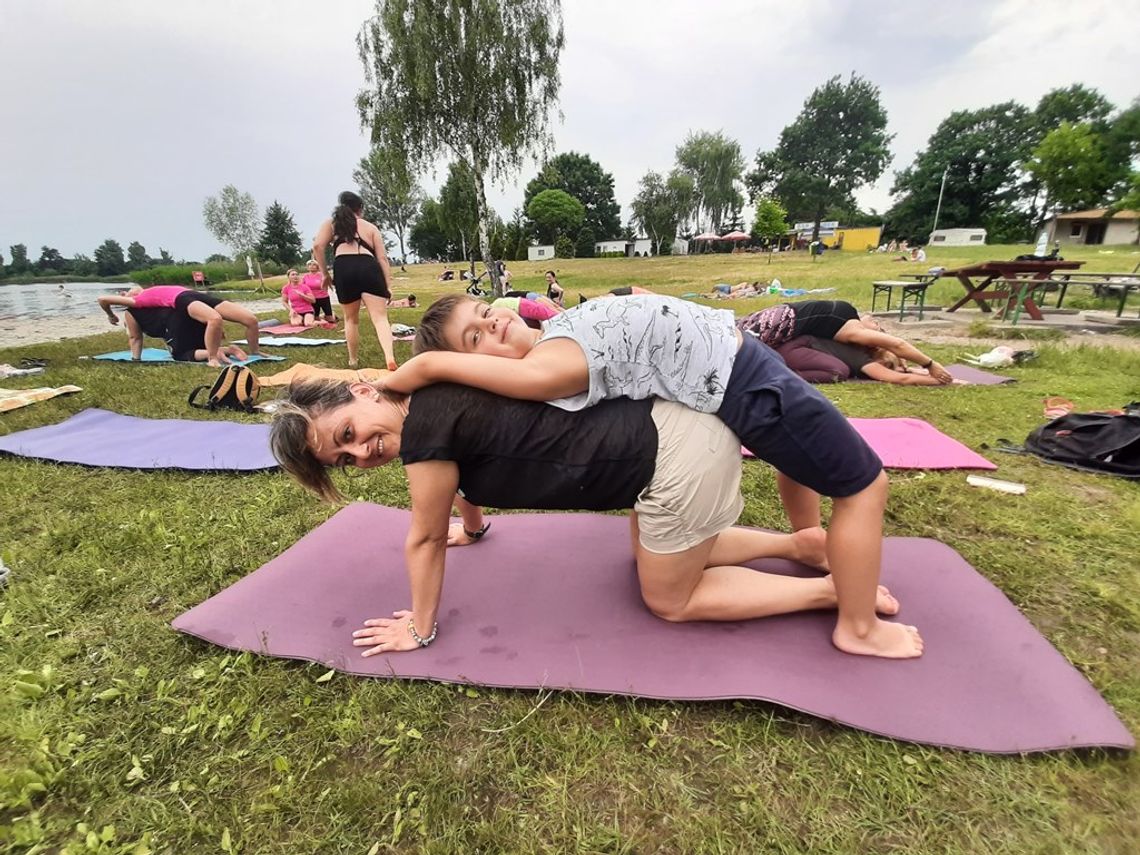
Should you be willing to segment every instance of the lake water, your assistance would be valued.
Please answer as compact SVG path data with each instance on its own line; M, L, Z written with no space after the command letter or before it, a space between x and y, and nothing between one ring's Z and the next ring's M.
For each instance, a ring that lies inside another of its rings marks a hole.
M97 302L98 295L106 293L121 293L130 287L129 283L109 283L86 282L72 283L54 283L0 284L0 319L48 319L60 317L94 317L103 313Z

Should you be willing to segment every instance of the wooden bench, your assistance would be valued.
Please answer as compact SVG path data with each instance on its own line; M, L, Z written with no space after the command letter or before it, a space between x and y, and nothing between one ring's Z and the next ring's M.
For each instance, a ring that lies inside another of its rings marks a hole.
M1128 273L1075 273L1057 275L1053 279L1059 289L1057 307L1061 307L1065 296L1070 285L1079 285L1091 288L1093 295L1099 299L1104 299L1119 292L1119 298L1116 316L1121 318L1129 293L1134 290L1140 291L1140 275Z

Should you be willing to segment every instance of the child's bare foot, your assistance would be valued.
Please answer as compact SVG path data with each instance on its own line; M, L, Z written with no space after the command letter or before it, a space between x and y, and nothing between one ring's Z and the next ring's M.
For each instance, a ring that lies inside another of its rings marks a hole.
M875 609L876 613L891 616L897 614L900 610L900 605L898 601L884 585L877 585ZM830 575L825 578L831 585L832 596L834 597L834 583L833 579ZM834 607L834 601L831 606Z
M792 536L793 548L790 558L808 566L826 570L828 567L826 553L827 533L822 527L807 528L794 532Z
M865 655L896 659L915 658L923 654L923 641L915 627L898 623L892 623L876 619L865 633L859 633L850 627L839 624L833 632L833 642L841 651L856 655Z

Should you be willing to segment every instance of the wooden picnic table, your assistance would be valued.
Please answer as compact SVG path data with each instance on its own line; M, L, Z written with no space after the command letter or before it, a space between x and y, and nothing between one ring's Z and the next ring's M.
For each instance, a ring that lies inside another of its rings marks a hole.
M974 300L983 312L993 311L986 300L993 299L1006 299L1006 313L1010 308L1009 303L1017 299L1018 292L1013 290L997 291L987 291L988 286L996 279L1009 280L1047 280L1055 270L1076 270L1085 262L1057 260L1053 261L990 261L944 271L942 277L956 276L966 290L966 295L944 311L954 312L970 300ZM1026 313L1035 320L1042 320L1043 316L1033 297L1033 289L1024 289L1022 304Z

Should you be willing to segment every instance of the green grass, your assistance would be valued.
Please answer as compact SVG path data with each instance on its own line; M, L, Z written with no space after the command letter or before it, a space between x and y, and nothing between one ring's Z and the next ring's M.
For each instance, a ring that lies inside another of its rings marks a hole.
M762 703L672 703L558 693L552 695L332 676L315 666L230 653L173 633L167 622L264 563L333 513L276 472L237 476L122 472L1 459L0 549L14 580L0 596L0 852L325 852L1126 853L1138 850L1138 764L1135 757L1097 751L997 758L892 742ZM1136 485L1045 465L1029 458L993 454L1001 477L1029 485L1023 498L969 488L962 472L896 473L886 523L888 533L934 537L954 547L1000 588L1113 705L1133 734L1140 730L1140 607L1136 553L1140 497ZM849 416L920 416L976 449L1004 437L1019 441L1041 421L1042 397L1063 394L1084 409L1112 407L1140 397L1140 352L1039 344L1037 361L1006 370L1018 384L945 390L858 384L824 389ZM122 346L121 332L95 338L0 351L0 363L31 355L51 358L48 375L4 381L10 387L76 383L85 392L1 415L4 431L49 424L91 405L151 417L210 418L184 405L190 387L214 375L209 368L95 364L76 357ZM873 257L835 255L820 262L749 257L557 262L569 296L637 282L675 293L776 273L788 287L839 287L837 295L867 305L871 281L903 268ZM751 462L745 466L746 524L783 524L770 469ZM340 483L351 497L407 507L407 486L398 466ZM425 304L445 286L432 280L439 267L414 269L395 284L398 297L412 290ZM539 286L543 265L515 263L515 286ZM977 348L929 346L945 363ZM302 354L344 367L344 350ZM367 332L363 357L378 365L379 347ZM774 301L767 298L727 304L740 313ZM392 319L414 324L420 311L396 310ZM991 248L982 255L1010 256L1009 248Z

